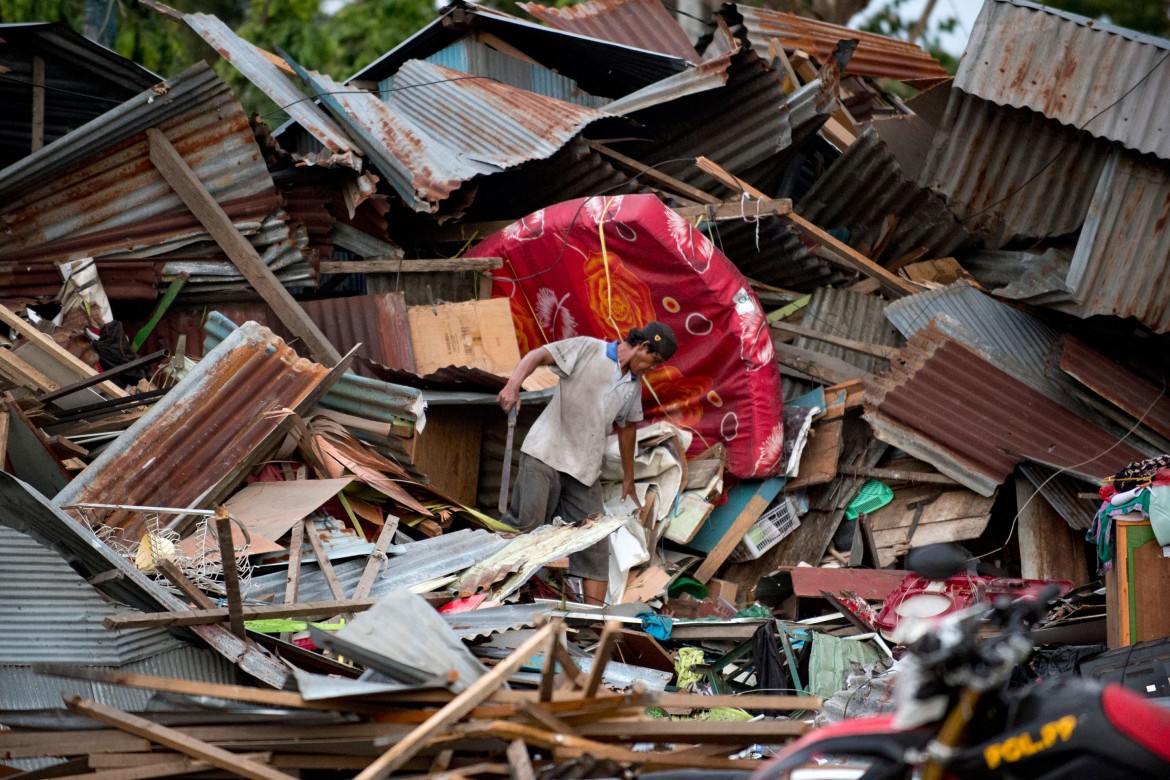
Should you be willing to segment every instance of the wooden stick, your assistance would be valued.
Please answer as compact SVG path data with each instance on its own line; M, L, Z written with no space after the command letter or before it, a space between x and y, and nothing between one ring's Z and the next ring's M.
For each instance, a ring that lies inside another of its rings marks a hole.
M341 360L341 355L285 288L250 243L236 228L231 220L161 130L152 127L147 131L150 160L191 212L217 243L251 286L269 306L283 325L304 343L313 359L327 366L336 366Z
M242 613L242 602L239 587L239 575L236 560L234 544L231 531L231 519L226 508L217 505L215 519L225 591L228 603L230 631L241 639L246 639L246 630Z
M242 608L243 620L274 619L319 619L349 612L359 612L369 609L377 603L377 599L368 598L360 600L309 602L287 605L246 606ZM171 612L110 615L103 620L104 627L113 630L122 630L132 628L144 628L200 625L218 623L229 617L228 608L218 608Z
M182 592L195 607L202 609L216 609L215 602L194 584L190 579L186 577L174 562L164 559L157 559L155 563L156 568L176 587Z
M503 266L503 260L499 257L478 258L424 259L371 259L351 261L319 261L319 269L320 273L410 273L495 270Z
M517 739L510 743L506 751L511 777L515 780L535 780L535 773L532 765L527 746L522 739Z
M893 469L877 468L869 468L844 464L838 464L838 471L844 474L884 480L916 483L958 486L956 481L943 474L935 472L919 472ZM1091 494L1096 497L1097 493Z
M374 549L369 556L365 567L352 595L352 599L362 599L368 596L377 576L386 560L386 550L395 534L398 523L398 518L394 516L391 524L389 516L380 533Z
M157 724L145 719L76 695L67 695L64 700L70 710L115 727L125 732L171 748L193 758L206 761L215 766L253 780L292 780L291 776L265 765L242 757L168 727Z
M455 723L488 698L543 645L559 631L560 623L555 621L545 625L490 671L478 679L432 717L372 763L363 771L356 776L356 780L373 780L384 777L400 767L426 745L429 740Z
M577 732L573 727L550 711L549 707L543 704L531 703L521 707L519 713L530 720L538 726L559 733L578 736Z
M602 682L605 669L614 650L621 625L618 621L608 621L604 627L585 686L584 698L594 698Z
M148 763L74 775L58 776L55 780L131 780L146 780L150 778L195 774L216 768L208 762L177 756L161 759L156 757L160 754L146 754L150 756L156 756L155 760ZM271 759L271 753L256 753L252 754L241 754L241 757L265 763Z
M548 702L552 700L556 678L556 648L561 643L562 632L558 631L551 636L544 660L539 689L539 701Z
M777 321L770 324L772 328L778 330L809 338L838 346L860 353L888 359L894 358L901 351L896 347L867 343L828 334L798 325Z
M284 605L296 604L298 597L300 572L305 529L305 520L301 519L295 523L291 530L289 553L289 565L286 577L286 586L284 598Z
M700 189L694 187L644 164L637 160L617 152L597 141L586 141L590 148L611 159L628 169L632 170L663 187L699 203L716 204L721 203L720 199Z
M340 601L346 600L344 590L336 575L325 549L324 544L314 522L310 519L306 519L306 530L310 543L315 554L317 563L335 600Z
M0 375L13 384L29 389L38 394L59 389L59 385L9 349L0 349Z

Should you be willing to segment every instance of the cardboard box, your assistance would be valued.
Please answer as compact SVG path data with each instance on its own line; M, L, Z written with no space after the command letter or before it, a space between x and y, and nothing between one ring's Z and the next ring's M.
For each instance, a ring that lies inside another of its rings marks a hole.
M414 306L407 310L417 373L425 375L449 366L479 368L505 378L510 375L520 360L519 351L508 300L500 298L483 301L472 301L434 306Z

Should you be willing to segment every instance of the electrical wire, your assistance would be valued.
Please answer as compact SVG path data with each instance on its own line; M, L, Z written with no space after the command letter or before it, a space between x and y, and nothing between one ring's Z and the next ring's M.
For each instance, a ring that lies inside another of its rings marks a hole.
M83 93L52 86L36 84L30 80L5 74L0 74L0 80L9 81L43 89L48 92L52 92L118 105L122 104L126 101L113 98L108 98L88 93Z

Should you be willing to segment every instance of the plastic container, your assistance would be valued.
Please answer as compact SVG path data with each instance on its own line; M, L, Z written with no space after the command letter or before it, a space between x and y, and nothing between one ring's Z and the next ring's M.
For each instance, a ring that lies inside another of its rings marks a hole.
M800 525L797 506L788 496L780 496L751 527L729 557L734 561L740 562L757 559L791 533Z

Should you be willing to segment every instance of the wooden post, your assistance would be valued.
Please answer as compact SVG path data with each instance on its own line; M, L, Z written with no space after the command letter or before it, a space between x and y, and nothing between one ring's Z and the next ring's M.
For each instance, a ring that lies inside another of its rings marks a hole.
M225 591L228 604L230 630L241 639L246 639L246 631L242 614L242 606L234 546L231 530L231 520L226 508L219 505L216 509L215 523L219 546Z
M162 131L152 128L147 130L151 161L198 220L287 329L304 343L313 359L329 367L336 366L341 360L341 355L292 297L264 262L251 244L241 235L232 222Z
M252 780L293 780L291 776L266 765L245 758L169 727L163 726L142 718L79 696L67 696L64 700L70 709L131 734L170 748L196 759L205 761L217 767Z
M434 736L452 725L472 711L476 706L487 699L553 635L559 630L560 622L549 622L490 671L478 679L425 722L364 769L354 780L373 780L387 776L411 759Z
M1063 518L1035 488L1027 478L1017 474L1015 478L1019 517L1019 543L1022 578L1068 580L1077 587L1088 583L1088 573L1085 546L1082 533L1074 531Z
M30 151L35 152L44 147L45 117L45 64L43 58L34 55L32 59L32 82L33 86L32 95L31 136Z

